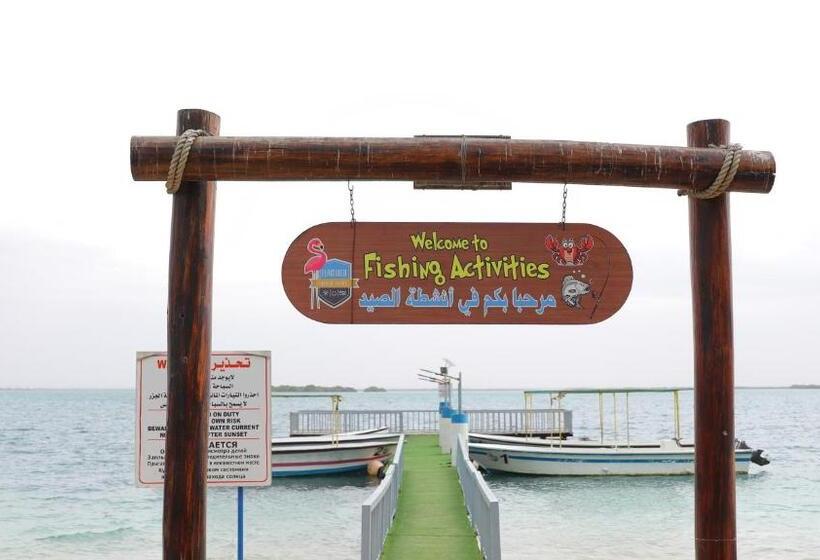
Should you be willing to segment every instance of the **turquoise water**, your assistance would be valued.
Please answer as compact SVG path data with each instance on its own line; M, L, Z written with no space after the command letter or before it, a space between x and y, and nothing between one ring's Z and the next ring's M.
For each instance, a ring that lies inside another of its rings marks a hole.
M77 559L122 558L160 558L162 492L134 487L134 400L133 391L54 391L0 391L0 558ZM487 480L501 501L503 554L508 559L562 558L581 559L624 558L691 559L693 490L691 477L605 478L563 479L492 475ZM737 434L754 447L766 448L773 463L738 479L738 525L740 558L820 559L820 445L816 434L820 421L820 390L742 390L737 391ZM246 559L359 558L360 504L375 484L361 475L275 480L272 487L246 490ZM208 495L208 558L235 558L235 490L214 488ZM632 438L668 436L672 429L671 397L665 394L630 397ZM345 395L344 409L436 408L435 393L418 391ZM521 408L521 391L466 391L464 399L467 408ZM564 403L574 410L575 432L596 435L598 428L597 397L577 396ZM274 399L274 433L285 434L289 410L329 407L323 399ZM682 395L683 437L691 436L691 395ZM606 400L607 422L611 425L612 401Z

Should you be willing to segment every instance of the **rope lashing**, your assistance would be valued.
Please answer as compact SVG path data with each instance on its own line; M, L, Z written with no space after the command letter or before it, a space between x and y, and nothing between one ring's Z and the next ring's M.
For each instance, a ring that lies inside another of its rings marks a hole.
M742 148L741 144L731 144L727 146L718 146L710 144L709 148L718 148L726 150L724 160L720 170L714 181L708 188L701 190L678 190L678 196L687 195L699 199L710 199L722 195L732 183L740 164Z
M178 139L170 164L166 184L166 193L173 194L179 190L182 180L187 160L194 142L197 137L208 135L206 131L199 129L188 129L182 133Z

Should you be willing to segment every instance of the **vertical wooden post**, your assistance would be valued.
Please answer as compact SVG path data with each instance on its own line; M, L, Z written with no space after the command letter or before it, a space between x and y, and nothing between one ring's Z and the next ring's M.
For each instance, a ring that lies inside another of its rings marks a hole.
M732 303L729 194L707 200L689 199L691 276L694 324L695 477L695 548L697 560L732 560L736 559L734 397ZM724 120L706 120L692 123L687 126L688 146L693 147L706 147L711 144L726 145L729 141L729 123Z
M216 183L185 181L173 198L169 269L169 290L167 323L168 345L168 385L163 522L163 555L166 560L204 560L206 544L206 493L209 384L211 337L212 274ZM219 116L203 110L190 109L178 111L177 135L188 129L202 129L211 134L219 134Z

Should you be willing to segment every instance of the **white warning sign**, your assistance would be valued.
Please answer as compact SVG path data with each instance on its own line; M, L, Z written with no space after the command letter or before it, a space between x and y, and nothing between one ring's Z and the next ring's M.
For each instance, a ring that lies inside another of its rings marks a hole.
M270 352L217 352L212 354L210 373L209 449L208 486L262 486L271 484ZM162 486L164 479L164 464L167 405L167 354L160 352L137 352L136 368L136 481L138 486L149 487Z

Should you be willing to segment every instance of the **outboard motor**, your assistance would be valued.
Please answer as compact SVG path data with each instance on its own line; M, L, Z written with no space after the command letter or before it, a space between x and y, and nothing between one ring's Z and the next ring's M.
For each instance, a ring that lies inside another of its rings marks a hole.
M753 451L750 459L752 463L756 464L760 466L764 466L770 464L770 460L764 455L764 450L760 449L757 449ZM736 443L736 449L747 450L752 448L743 440L741 440Z
M752 462L760 466L764 466L769 464L770 460L764 456L764 451L760 449L756 449L752 454L751 458L751 462Z

